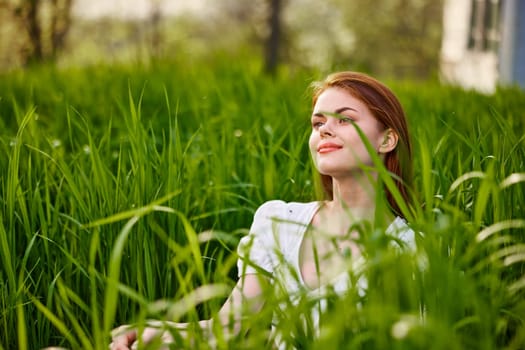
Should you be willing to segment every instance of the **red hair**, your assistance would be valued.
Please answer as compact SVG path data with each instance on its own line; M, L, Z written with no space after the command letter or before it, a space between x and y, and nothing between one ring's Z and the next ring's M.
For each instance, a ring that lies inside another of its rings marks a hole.
M334 87L341 88L364 103L376 119L384 125L385 129L389 128L398 134L398 142L396 148L385 155L384 162L385 167L392 175L397 188L406 203L410 203L408 190L411 186L412 178L412 153L405 113L398 99L389 88L377 80L363 73L347 71L330 74L324 81L313 83L313 106L319 97L326 89ZM325 193L329 199L333 198L332 180L331 176L321 174L321 182ZM404 216L390 191L386 188L386 195L390 208L397 215Z

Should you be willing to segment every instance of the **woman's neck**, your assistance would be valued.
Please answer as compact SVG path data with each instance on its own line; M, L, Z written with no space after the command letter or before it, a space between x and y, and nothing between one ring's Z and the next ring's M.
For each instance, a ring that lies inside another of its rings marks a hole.
M360 176L355 176L343 178L333 178L333 200L327 203L328 209L335 212L340 211L349 212L358 219L373 219L376 209L376 205L377 181L375 176L363 174Z

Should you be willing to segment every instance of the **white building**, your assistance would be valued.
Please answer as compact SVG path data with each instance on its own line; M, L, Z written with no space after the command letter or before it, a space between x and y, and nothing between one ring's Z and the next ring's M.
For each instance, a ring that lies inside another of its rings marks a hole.
M489 93L493 92L498 85L504 85L515 84L525 88L525 0L445 0L444 5L442 46L441 53L441 74L443 81Z

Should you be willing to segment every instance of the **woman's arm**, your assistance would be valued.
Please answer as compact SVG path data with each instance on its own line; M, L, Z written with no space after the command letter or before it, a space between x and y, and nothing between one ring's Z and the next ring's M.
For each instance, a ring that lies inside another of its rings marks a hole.
M264 303L260 275L254 274L248 274L239 279L228 298L222 306L216 317L209 320L203 320L198 322L199 327L211 335L212 325L213 322L219 322L227 335L231 332L235 335L241 330L241 323L243 315L259 312ZM160 338L163 343L169 343L174 342L171 333L165 328L171 328L183 331L188 328L188 323L180 323L165 321L149 321L141 334L141 342L148 343L155 339ZM112 342L109 349L116 350L126 350L131 349L132 345L138 340L138 329L128 326L120 326L112 331ZM181 336L186 336L182 332Z

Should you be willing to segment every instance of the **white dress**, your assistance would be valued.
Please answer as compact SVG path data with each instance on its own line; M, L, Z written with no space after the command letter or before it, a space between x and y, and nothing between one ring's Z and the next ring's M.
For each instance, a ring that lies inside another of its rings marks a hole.
M260 273L270 276L275 287L286 293L292 303L305 293L319 301L318 305L312 309L311 319L315 330L318 331L320 314L325 308L322 297L326 292L327 285L316 289L312 289L306 286L301 274L299 258L301 244L314 215L318 210L321 202L298 203L294 202L287 203L280 200L273 200L265 203L257 209L248 235L241 239L238 249L239 258L237 263L239 278L247 274L255 274ZM396 238L395 242L402 248L415 249L415 239L414 231L410 229L402 218L396 217L386 230L386 234ZM350 288L349 273L344 273L338 276L329 284L329 288L334 292L340 295ZM364 293L368 284L364 278L360 278L357 282L357 287L360 293ZM363 264L363 258L352 260L352 270L359 269ZM289 348L285 343L280 341L277 334L276 341L279 349ZM278 333L278 320L274 320L272 327Z

